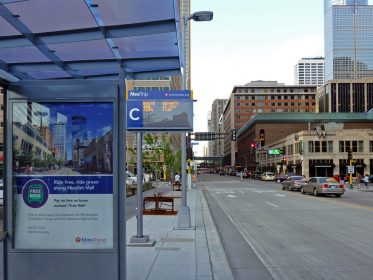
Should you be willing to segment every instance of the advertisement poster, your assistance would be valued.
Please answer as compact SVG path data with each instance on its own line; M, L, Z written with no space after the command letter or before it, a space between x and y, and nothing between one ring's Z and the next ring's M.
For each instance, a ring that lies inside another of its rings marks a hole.
M47 103L26 102L13 104L13 153L14 195L14 249L113 249L113 150L113 108L112 103Z

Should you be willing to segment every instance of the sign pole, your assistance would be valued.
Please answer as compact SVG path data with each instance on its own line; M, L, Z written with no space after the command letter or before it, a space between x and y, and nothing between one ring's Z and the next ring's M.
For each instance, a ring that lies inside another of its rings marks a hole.
M155 242L154 240L149 241L149 235L143 235L143 208L142 201L143 201L142 184L142 132L137 132L137 210L136 214L137 220L137 235L131 237L130 242L132 246L136 246L136 244L139 246L153 246Z
M349 177L349 188L352 189L353 189L352 178L352 173L354 172L350 172ZM349 161L351 168L353 165L353 161L354 160L350 159L350 163Z
M181 197L181 205L178 212L178 224L177 228L180 229L187 229L191 228L190 208L187 205L187 184L186 175L187 177L186 170L186 133L182 131L181 136L181 148L182 152L181 159L182 164L181 169L182 192Z

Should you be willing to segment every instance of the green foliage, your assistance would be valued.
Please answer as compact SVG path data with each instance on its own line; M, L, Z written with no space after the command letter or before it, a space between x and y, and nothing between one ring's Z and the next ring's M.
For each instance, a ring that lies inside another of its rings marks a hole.
M181 151L175 151L167 141L164 133L162 136L162 141L159 141L158 136L147 133L144 136L144 144L152 149L149 150L145 150L142 152L143 164L146 173L150 173L154 174L157 181L159 180L163 171L163 166L166 166L166 172L168 177L172 179L176 172L180 174L181 168ZM135 159L136 157L137 151L129 147L127 151L133 154ZM159 161L162 154L163 156L163 162ZM131 163L132 164L136 163L133 160Z

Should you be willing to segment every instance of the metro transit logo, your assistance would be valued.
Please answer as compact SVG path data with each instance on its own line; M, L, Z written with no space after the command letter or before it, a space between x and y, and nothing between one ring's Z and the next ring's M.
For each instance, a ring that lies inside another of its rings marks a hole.
M84 244L103 244L107 242L107 238L88 237L81 237L77 236L75 239L76 244L77 243Z

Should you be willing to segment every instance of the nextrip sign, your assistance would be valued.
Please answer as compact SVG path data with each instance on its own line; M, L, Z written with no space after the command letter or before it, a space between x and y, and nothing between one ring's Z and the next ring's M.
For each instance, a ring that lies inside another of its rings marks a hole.
M191 90L163 91L139 91L131 90L126 93L127 109L126 115L127 119L127 130L136 131L193 131L193 100Z

